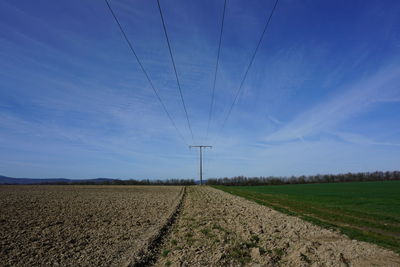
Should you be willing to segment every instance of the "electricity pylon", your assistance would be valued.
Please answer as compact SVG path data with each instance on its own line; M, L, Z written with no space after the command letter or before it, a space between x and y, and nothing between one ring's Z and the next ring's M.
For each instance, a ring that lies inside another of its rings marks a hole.
M190 145L189 148L190 148L194 147L199 148L200 156L200 163L199 161L200 167L199 165L200 173L200 184L202 185L203 172L202 167L203 169L202 156L202 149L205 148L210 148L211 150L212 146L200 145Z

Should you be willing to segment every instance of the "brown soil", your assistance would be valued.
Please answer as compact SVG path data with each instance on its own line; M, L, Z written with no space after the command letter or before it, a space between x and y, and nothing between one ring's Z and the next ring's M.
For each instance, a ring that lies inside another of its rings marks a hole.
M181 215L173 227L172 232L162 248L157 266L285 266L400 266L400 256L393 252L369 243L352 240L337 232L321 228L298 218L283 214L269 208L230 194L208 187L195 186L188 188L186 197Z
M122 266L134 263L135 258L146 249L165 223L180 201L182 187L132 186L0 186L0 266L47 266L51 265L72 266Z

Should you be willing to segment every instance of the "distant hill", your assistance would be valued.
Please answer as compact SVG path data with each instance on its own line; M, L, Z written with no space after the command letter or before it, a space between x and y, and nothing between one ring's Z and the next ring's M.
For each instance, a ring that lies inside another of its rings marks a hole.
M80 180L61 178L14 178L0 175L0 184L18 185L22 185L43 184L51 184L64 183L68 184L75 183L84 183L88 182L93 183L101 183L107 181L112 181L116 179L103 178L87 179L78 179Z

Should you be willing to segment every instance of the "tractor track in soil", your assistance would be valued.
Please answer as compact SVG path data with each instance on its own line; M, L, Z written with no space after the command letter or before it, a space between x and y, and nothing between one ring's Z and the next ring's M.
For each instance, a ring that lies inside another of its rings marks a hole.
M178 198L178 203L172 213L168 218L166 222L154 236L150 240L148 246L141 250L135 258L134 261L128 265L134 267L148 266L152 266L156 262L162 245L164 241L168 236L173 225L181 212L183 204L185 200L186 192L186 187L183 187L181 192Z

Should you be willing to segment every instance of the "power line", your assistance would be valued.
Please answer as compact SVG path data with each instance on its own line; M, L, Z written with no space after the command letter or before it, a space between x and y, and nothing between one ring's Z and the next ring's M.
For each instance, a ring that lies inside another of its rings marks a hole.
M224 0L223 12L221 26L219 40L217 56L217 60L216 61L214 77L212 91L210 107L208 120L206 134L206 140L208 139L208 135L210 126L213 109L214 102L215 96L215 89L216 85L217 75L219 64L219 60L221 47L223 30L224 26L225 14L227 0Z
M184 137L177 127L175 123L167 109L159 94L150 78L148 74L136 53L134 49L132 44L128 38L124 30L117 17L109 3L108 0L105 0L106 3L110 12L115 20L120 30L130 49L137 61L140 66L141 69L152 88L156 96L156 97L162 106L167 116L174 127L178 133L178 134L183 141L183 142L187 144L187 143Z
M174 71L178 87L181 99L186 116L187 121L189 129L191 134L192 140L194 143L194 137L189 118L187 110L182 91L180 83L178 76L174 59L167 31L162 11L159 0L157 0L158 7L162 22L163 28L168 46L169 52L173 66Z
M267 20L262 33L259 39L258 43L245 72L245 73L237 90L234 99L222 124L220 131L223 129L226 123L230 116L234 106L237 102L237 100L239 96L247 76L250 69L260 46L264 36L267 30L278 3L279 1L280 0L276 0L272 10Z

